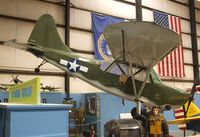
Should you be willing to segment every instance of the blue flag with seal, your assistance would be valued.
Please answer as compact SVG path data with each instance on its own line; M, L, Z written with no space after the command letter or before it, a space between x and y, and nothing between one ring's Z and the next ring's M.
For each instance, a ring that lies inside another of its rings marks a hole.
M94 38L94 42L95 48L94 46L95 51L95 55L98 60L112 60L112 56L110 50L102 33L103 33L103 32L106 27L106 26L117 23L122 22L126 21L124 20L126 19L117 18L109 16L105 16L99 15L93 13L91 14L92 16L92 26Z

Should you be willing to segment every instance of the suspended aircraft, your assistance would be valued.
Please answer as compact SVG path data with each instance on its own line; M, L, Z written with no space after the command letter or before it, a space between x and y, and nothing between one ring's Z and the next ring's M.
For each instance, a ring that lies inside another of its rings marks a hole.
M193 101L191 101L190 106L188 103L190 102L186 102L181 108L175 110L175 117L176 119L168 121L168 124L177 125L178 125L179 128L183 130L191 130L196 132L200 132L200 127L199 129L200 123L200 110L198 106L196 105L200 103L199 100L199 96L200 98L199 94L196 94Z
M11 77L12 75L12 81L11 79L10 83L13 82L15 83L13 84L0 84L0 90L5 91L16 84L24 82L22 81L17 77L20 75L15 76L15 78L12 74Z
M22 83L24 82L22 81L18 78L20 76L18 75L14 77L12 74L12 80L9 82L14 82L15 84Z
M74 76L102 90L126 99L133 101L142 101L147 105L157 105L161 107L177 107L185 103L190 98L190 94L184 92L183 90L163 84L153 69L154 66L174 49L180 45L182 41L179 35L168 29L151 22L136 21L126 22L111 25L106 28L103 34L111 51L114 60L106 61L100 61L84 58L72 52L61 40L56 28L55 20L51 15L45 14L40 17L37 22L29 38L27 43L21 43L15 40L10 40L5 42L4 45L27 51L44 60L35 70L36 72L40 72L40 67L47 62L52 64L65 71L70 75Z
M194 95L196 94L194 93L199 93L200 89L200 85L196 85L198 84L197 78L195 82L191 91L192 95L191 99L193 99L187 102L180 108L175 110L175 120L172 120L168 121L168 124L178 125L179 128L185 131L186 130L191 130L195 132L200 132L200 110L198 106L195 104L199 104L199 94Z
M62 89L60 87L50 86L41 86L41 90L42 88L43 92L46 91L58 91L58 89Z

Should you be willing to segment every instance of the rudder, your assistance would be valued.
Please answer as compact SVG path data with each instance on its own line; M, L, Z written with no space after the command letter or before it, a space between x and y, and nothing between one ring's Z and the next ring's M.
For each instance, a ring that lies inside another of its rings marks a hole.
M43 14L38 20L28 40L28 43L35 45L38 45L43 47L55 49L64 51L71 52L71 51L62 41L57 31L55 22L54 18L51 15L47 14Z

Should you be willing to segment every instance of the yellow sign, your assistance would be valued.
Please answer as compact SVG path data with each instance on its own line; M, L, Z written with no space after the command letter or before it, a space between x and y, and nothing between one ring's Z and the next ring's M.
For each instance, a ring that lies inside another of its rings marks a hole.
M22 84L17 84L9 88L9 96L8 101L9 103L13 103L30 104L40 104L40 78L38 77L35 78L26 82L20 83Z

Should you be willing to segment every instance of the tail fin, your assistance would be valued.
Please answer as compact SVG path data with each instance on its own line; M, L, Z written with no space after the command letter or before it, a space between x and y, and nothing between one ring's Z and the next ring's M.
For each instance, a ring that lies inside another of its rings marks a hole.
M38 20L28 40L29 43L31 44L38 45L43 47L55 49L70 52L72 52L62 41L57 31L55 22L54 18L51 15L47 14L43 14Z
M187 110L186 117L196 116L194 115L200 114L200 109L192 102L191 102L188 110L187 112L188 103L188 101L184 106L186 112Z

